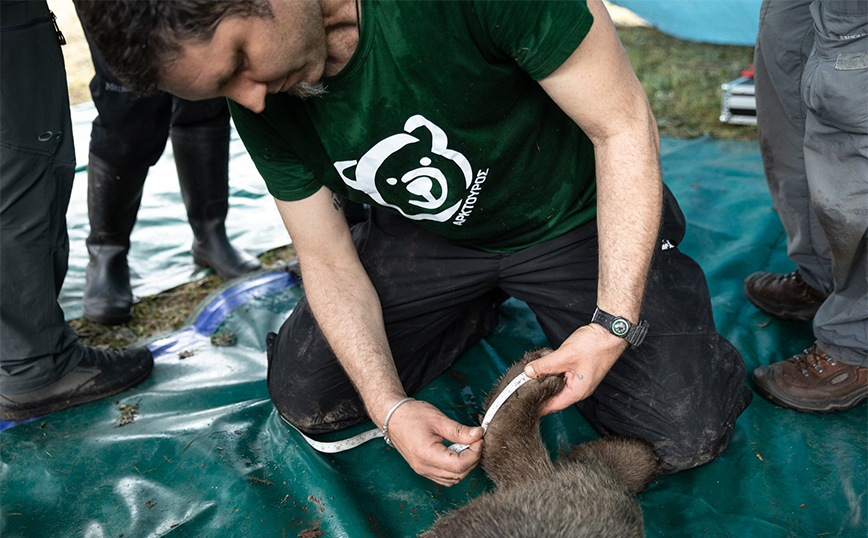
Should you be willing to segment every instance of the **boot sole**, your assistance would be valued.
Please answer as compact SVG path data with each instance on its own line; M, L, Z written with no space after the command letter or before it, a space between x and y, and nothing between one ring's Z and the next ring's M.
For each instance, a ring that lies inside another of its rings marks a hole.
M107 398L125 391L137 385L146 379L151 373L153 369L153 360L151 360L151 365L140 375L121 386L106 391L102 393L82 395L68 399L60 400L25 409L6 411L0 412L0 419L7 421L22 421L37 418L68 409Z
M762 297L755 295L745 282L744 289L745 295L754 306L763 312L775 318L787 321L809 321L813 319L820 305L805 307L792 306L780 303L774 303L766 301Z
M217 269L211 261L193 251L192 255L194 263L203 268L213 270L223 281L230 281L263 268L261 264L255 267L252 267L248 270L238 271L237 274L231 274L216 270Z
M96 314L89 312L83 308L83 317L88 320L102 325L106 325L110 326L119 325L126 323L131 319L133 313L119 314L114 315L108 314Z
M802 413L809 414L829 414L847 411L855 407L868 397L868 386L856 390L845 398L816 400L795 399L791 397L774 393L754 382L754 390L761 396L776 405Z

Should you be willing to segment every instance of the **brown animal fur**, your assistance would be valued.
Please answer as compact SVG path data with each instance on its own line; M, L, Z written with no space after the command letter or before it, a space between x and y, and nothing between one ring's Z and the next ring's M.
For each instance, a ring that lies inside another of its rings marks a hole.
M628 538L645 536L641 509L634 495L643 491L657 477L658 461L650 443L635 439L608 437L573 446L553 463L539 433L540 411L546 402L564 387L563 376L551 376L527 382L508 399L488 427L483 447L482 466L496 486L496 490L475 499L469 504L438 519L421 538L607 538ZM522 371L526 363L548 354L551 350L545 349L528 353L507 371L485 403L486 409L511 380Z

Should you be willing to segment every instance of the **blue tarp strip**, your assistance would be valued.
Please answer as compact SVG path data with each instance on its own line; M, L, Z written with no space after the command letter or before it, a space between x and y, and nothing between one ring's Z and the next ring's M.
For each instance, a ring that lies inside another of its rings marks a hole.
M660 31L681 39L719 44L754 46L758 28L761 0L610 0L613 4L630 10Z

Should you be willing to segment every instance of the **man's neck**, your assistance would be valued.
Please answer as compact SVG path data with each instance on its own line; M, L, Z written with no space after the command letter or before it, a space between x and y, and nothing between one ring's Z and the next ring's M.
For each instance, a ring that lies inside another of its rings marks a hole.
M323 21L327 38L328 56L325 72L325 76L333 76L340 72L347 64L355 51L359 41L360 29L360 6L356 4L356 0L321 0Z

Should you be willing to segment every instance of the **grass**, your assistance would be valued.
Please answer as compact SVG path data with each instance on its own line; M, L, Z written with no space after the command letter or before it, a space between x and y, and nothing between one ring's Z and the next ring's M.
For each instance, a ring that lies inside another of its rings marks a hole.
M125 324L109 327L81 318L70 320L70 324L84 345L116 348L125 347L135 342L181 327L202 301L224 283L216 274L210 274L200 279L142 299L134 305L131 320ZM260 254L259 258L265 268L281 268L296 257L292 244ZM214 345L220 345L225 339L218 339Z
M637 75L645 90L658 121L658 128L662 137L690 139L705 135L724 140L755 140L757 136L756 127L725 124L719 121L721 101L720 86L741 76L741 71L748 68L753 62L753 47L717 45L681 41L646 27L619 27L619 36Z
M641 21L625 10L610 6L621 40L640 81L645 89L657 119L661 137L688 139L706 135L719 139L734 140L757 140L756 128L751 126L737 126L720 123L721 84L734 80L752 63L753 47L714 45L681 41L642 25ZM81 318L70 322L84 344L105 347L121 347L182 326L201 301L221 285L222 281L214 274L153 296L143 298L134 306L133 317L128 323L114 327L106 327ZM89 84L93 71L88 48L71 0L47 0L57 16L59 25L67 39L67 45L63 47L71 104L90 101ZM290 245L262 254L260 258L266 267L275 267L295 258L294 248Z

